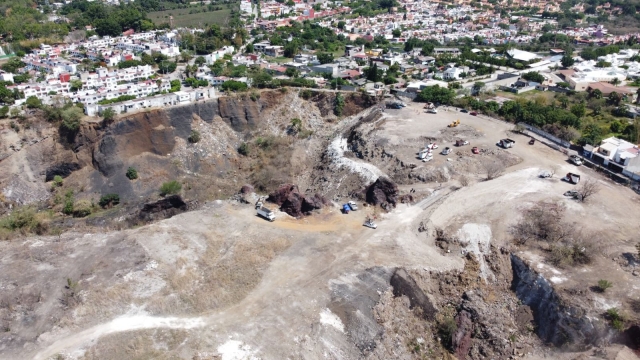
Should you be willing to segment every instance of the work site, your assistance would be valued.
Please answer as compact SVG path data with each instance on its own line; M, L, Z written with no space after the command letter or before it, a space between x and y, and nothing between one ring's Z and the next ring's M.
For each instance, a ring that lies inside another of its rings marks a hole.
M123 113L110 120L86 117L76 132L65 132L45 119L41 110L31 110L18 125L8 119L0 120L0 248L0 359L447 359L599 359L632 360L640 357L640 196L633 186L615 181L605 172L584 162L581 152L564 148L519 125L460 109L390 97L376 98L361 93L284 89L221 97L188 105Z

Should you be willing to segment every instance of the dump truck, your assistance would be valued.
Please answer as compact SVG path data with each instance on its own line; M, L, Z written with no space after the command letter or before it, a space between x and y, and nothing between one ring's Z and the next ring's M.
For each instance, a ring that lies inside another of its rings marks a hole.
M501 139L499 143L501 147L505 148L506 149L511 148L515 145L515 141L511 139L507 138L503 139Z
M460 120L456 120L454 121L447 126L449 127L456 127L460 124Z
M258 215L272 222L273 221L275 220L275 213L269 209L264 207L259 207L261 208L257 209L257 215Z
M580 181L580 175L572 173L567 173L567 175L561 180L563 180L572 184L578 184Z

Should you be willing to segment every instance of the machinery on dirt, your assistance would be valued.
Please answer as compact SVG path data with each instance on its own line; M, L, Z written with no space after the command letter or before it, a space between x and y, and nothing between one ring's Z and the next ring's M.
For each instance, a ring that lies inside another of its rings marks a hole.
M272 222L275 220L275 213L269 209L262 206L260 206L257 210L257 215L258 215Z
M349 205L350 204L343 204L342 208L342 212L345 214L350 214L348 213L352 210L351 209Z
M429 149L438 149L438 145L435 143L431 143L429 144L424 148Z
M451 153L451 148L447 147L445 147L441 152L442 155L447 155Z
M479 150L478 147L473 147L472 149L472 153L475 154L479 154Z
M507 138L500 140L499 145L505 149L511 148L515 145L515 141L511 139Z
M374 229L377 229L377 225L373 220L371 217L367 217L363 225L364 226Z
M350 201L347 203L352 211L357 211L358 209L358 208L357 204L353 201Z
M458 139L455 144L456 146L460 146L469 145L469 142L465 140Z
M460 125L460 120L456 120L451 123L447 125L449 126L447 127L452 127L450 128L456 127Z
M567 173L567 174L562 180L570 183L576 185L574 184L578 184L580 181L580 175L572 173Z
M431 156L432 156L432 152L430 148L426 148L422 150L418 153L418 159L423 160L428 157Z
M583 165L583 162L581 158L577 155L571 155L569 158L570 162L577 166L579 166Z
M423 158L422 159L423 162L427 162L433 160L433 156L431 152L430 152Z

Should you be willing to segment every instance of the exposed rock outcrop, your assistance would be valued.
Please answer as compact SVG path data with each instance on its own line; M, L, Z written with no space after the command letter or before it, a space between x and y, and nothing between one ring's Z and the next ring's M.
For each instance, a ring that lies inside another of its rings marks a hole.
M301 194L297 186L293 184L284 184L270 194L267 200L276 204L280 207L280 210L285 212L291 216L298 217L308 214L312 211L321 208L327 204L327 200L319 194L308 196Z
M533 311L537 334L544 341L559 346L563 345L578 349L591 345L598 345L611 339L613 332L596 317L588 316L587 310L575 305L570 305L560 297L547 280L531 268L521 259L517 256L512 254L511 259L513 274L512 289L524 304L530 306Z
M82 167L77 163L60 163L47 168L45 175L45 181L47 182L53 180L55 176L62 176L60 177L65 178L68 176L74 171L78 170Z
M367 203L374 205L379 205L386 209L390 207L395 207L397 203L398 191L397 185L387 178L379 177L373 184L368 187L366 194L366 199Z
M428 320L433 320L437 311L434 306L426 295L411 276L403 269L397 269L391 278L390 284L393 288L393 292L394 296L407 296L410 301L410 306L412 309L416 307L420 309L423 317Z
M148 203L143 206L139 213L139 219L147 221L168 218L185 211L188 210L188 205L182 198L180 195L172 195L151 203Z

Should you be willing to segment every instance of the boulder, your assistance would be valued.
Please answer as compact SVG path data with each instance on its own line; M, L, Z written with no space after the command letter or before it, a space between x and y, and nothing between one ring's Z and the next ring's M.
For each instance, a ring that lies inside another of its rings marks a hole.
M383 208L394 207L396 206L398 194L398 189L397 185L387 178L379 177L373 184L369 186L366 192L366 199L367 203L374 205L379 205L383 207Z
M240 191L241 194L247 194L254 193L255 191L254 187L251 185L246 184L244 185L243 185Z
M270 194L267 200L278 205L281 210L294 217L300 217L311 212L311 211L322 208L327 202L325 198L318 194L308 197L300 193L299 188L293 184L284 184Z
M185 211L188 210L188 205L182 198L180 195L171 195L173 196L168 196L160 200L150 203L145 204L139 213L139 218L147 221L168 218Z
M46 169L45 182L48 182L53 180L55 176L60 176L64 178L68 177L72 172L81 169L80 165L77 163L60 163L50 167Z

